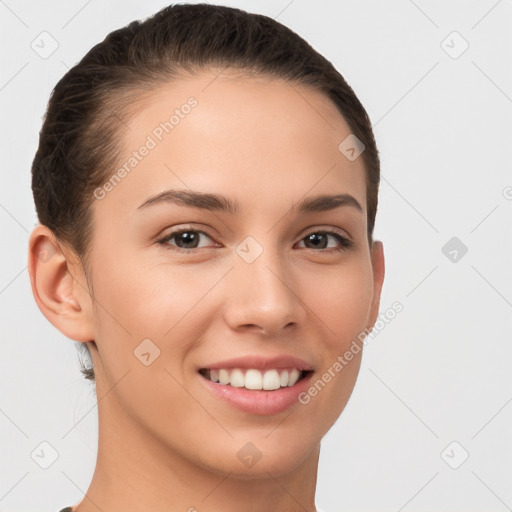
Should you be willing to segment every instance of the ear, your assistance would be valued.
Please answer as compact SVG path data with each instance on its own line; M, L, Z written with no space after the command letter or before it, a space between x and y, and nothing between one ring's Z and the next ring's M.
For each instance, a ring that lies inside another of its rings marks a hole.
M39 308L45 317L60 331L67 337L74 340L83 342L94 340L92 301L82 266L75 254L70 250L63 249L50 229L42 225L38 225L30 235L28 255L28 268L33 295Z
M385 272L384 250L382 242L378 241L374 241L370 249L371 255L373 274L373 296L370 313L370 322L368 326L369 329L373 328L378 316L379 312L381 292L383 284Z

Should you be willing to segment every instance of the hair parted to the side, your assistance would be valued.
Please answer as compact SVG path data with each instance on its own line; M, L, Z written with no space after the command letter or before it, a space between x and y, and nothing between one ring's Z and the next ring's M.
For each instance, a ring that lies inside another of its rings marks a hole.
M241 9L203 4L172 4L143 21L133 21L123 28L113 31L100 43L96 45L72 68L63 76L52 91L39 137L39 145L32 164L32 189L39 222L51 229L58 240L71 248L80 260L87 275L88 257L93 235L92 204L96 200L93 191L106 182L120 160L119 144L125 129L123 118L129 116L131 107L135 101L155 89L180 78L180 73L192 73L210 68L228 67L283 79L293 84L306 85L324 93L336 106L355 135L363 142L365 149L361 155L365 164L368 220L368 241L372 243L380 177L380 161L369 117L352 89L331 63L294 32L270 17L249 13ZM85 366L80 370L88 380L95 381L94 368Z

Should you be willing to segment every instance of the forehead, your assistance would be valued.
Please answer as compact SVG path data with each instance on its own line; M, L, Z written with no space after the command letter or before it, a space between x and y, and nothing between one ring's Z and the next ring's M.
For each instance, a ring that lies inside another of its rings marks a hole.
M132 112L119 142L122 165L132 161L126 168L126 176L109 196L109 200L120 199L136 208L146 196L157 193L165 188L176 187L235 195L241 203L264 206L264 200L281 202L287 198L299 199L307 193L352 193L364 206L366 193L363 158L350 161L338 147L352 132L332 101L319 91L303 85L288 83L281 79L230 71L212 70L181 78L144 94L137 102L131 105ZM144 146L149 148L141 158L140 153Z

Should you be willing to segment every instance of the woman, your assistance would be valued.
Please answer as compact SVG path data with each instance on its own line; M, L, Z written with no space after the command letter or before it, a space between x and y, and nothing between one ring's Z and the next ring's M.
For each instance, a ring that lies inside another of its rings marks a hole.
M112 32L61 79L51 95L32 169L32 185L39 224L32 232L29 247L29 269L34 297L43 314L61 333L85 346L93 363L83 374L95 383L98 402L99 436L97 462L91 485L81 503L63 510L75 512L106 511L314 511L316 479L321 440L343 411L357 379L364 337L376 322L384 273L383 243L373 240L379 178L379 157L368 116L350 87L329 62L292 31L272 19L233 8L200 4L169 6L148 19Z

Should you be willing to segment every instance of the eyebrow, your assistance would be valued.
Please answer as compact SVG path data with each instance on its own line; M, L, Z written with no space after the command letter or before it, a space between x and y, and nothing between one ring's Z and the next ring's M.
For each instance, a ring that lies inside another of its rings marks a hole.
M174 190L170 189L162 192L149 198L141 204L137 209L140 210L156 204L166 203L214 211L224 212L234 215L240 212L240 204L236 201L231 200L224 196L218 194L201 192L189 190ZM337 194L335 195L320 195L304 198L292 207L292 212L298 214L303 213L328 211L343 206L353 207L363 214L363 209L360 203L351 194Z
M215 211L226 212L232 214L237 214L240 208L238 202L232 201L225 197L218 194L200 192L188 190L166 190L158 194L149 198L137 208L140 210L156 204L164 203L177 204L181 206L185 206Z

